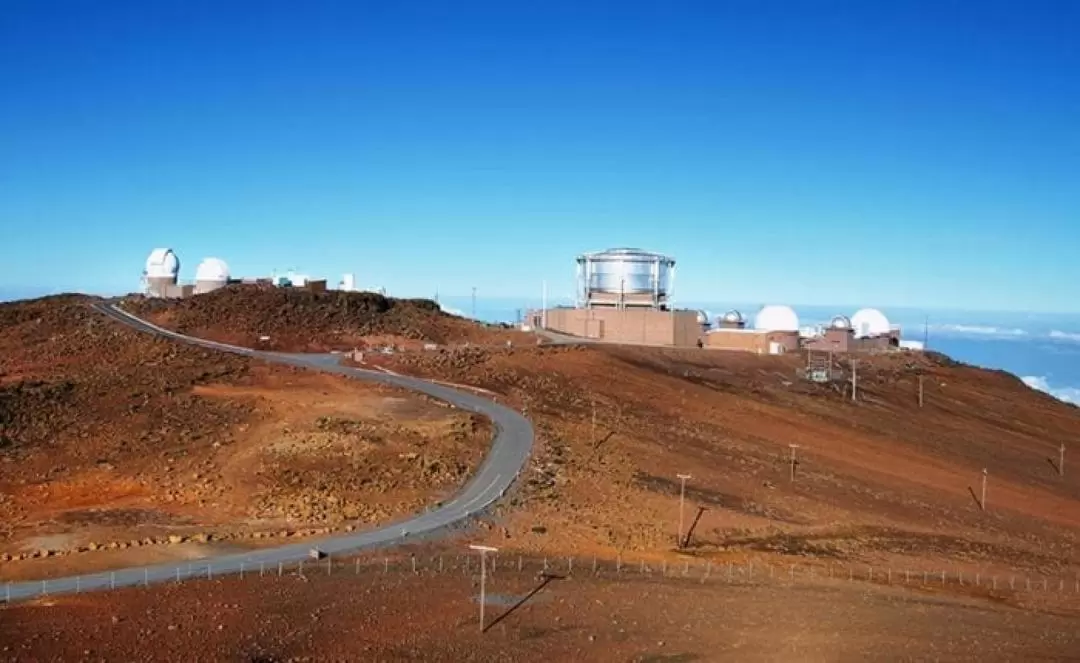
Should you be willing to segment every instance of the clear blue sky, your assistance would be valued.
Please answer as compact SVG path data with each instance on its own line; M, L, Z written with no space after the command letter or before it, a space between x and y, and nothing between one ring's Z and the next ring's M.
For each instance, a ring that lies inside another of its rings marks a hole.
M536 295L544 278L555 294L572 293L573 257L577 252L630 244L676 255L678 299L1077 311L1080 206L1080 1L931 1L537 2L270 2L3 0L0 9L0 253L6 269L1 286L120 291L135 289L144 258L153 246L173 246L184 261L184 278L205 255L224 257L240 276L293 267L333 279L352 270L360 283L410 295L467 294L474 285L487 296Z

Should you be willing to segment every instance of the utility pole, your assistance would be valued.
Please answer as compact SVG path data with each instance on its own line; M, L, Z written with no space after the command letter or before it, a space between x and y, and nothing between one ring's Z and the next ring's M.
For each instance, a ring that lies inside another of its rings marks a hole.
M471 301L472 315L473 320L476 320L476 294L477 290L476 286L472 286L472 297Z
M1059 476L1064 476L1064 464L1065 444L1061 443L1059 450L1059 457L1058 470Z
M481 573L480 596L479 620L481 633L483 633L485 628L486 579L486 555L490 552L497 552L497 548L480 545L470 545L469 548L480 552L481 556Z
M853 402L857 401L857 390L858 386L857 377L857 367L858 359L852 359L851 361L852 379L851 377L852 391L852 400Z
M986 500L987 478L987 469L983 468L982 472L981 495L980 506L981 510L986 511Z
M683 547L683 540L682 535L684 524L684 512L685 488L686 480L691 478L691 476L687 474L678 474L677 476L681 482L680 496L679 519L677 545L678 549Z
M795 444L789 444L790 450L790 467L789 480L793 482L795 477L796 457L796 450L799 445Z
M596 407L595 396L593 396L591 400L591 435L590 446L595 448L596 442Z

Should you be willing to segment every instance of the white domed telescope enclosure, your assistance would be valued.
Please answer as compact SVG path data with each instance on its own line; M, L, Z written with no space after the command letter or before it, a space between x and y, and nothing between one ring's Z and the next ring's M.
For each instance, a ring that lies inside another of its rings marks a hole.
M143 277L144 292L149 296L156 297L166 297L171 287L176 286L180 265L178 257L171 248L157 248L152 251L146 261Z
M863 308L850 317L850 328L853 330L855 338L868 338L889 335L892 329L886 316L879 310L871 308Z
M669 310L672 302L675 260L668 256L633 248L615 248L604 251L583 254L577 257L578 308L612 307L622 309L632 307L659 310Z
M791 307L780 305L766 305L755 315L754 328L759 331L778 332L799 332L799 320L797 315Z
M223 260L216 258L206 258L199 265L196 272L194 290L195 294L207 293L220 288L228 284L230 276L228 266Z

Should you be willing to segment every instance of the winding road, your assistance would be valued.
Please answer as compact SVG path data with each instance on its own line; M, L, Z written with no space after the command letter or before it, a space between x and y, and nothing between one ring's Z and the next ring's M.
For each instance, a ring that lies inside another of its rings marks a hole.
M203 558L198 560L127 568L94 574L7 584L0 592L0 600L13 601L47 595L85 591L239 572L245 568L250 571L303 560L314 546L326 554L336 554L401 543L422 535L432 535L475 516L502 497L524 467L531 451L534 435L531 423L517 412L478 395L416 378L339 365L335 355L307 355L259 351L187 336L153 325L108 303L93 305L103 315L143 332L206 348L248 356L265 361L335 373L358 379L409 389L447 402L460 409L487 417L493 422L496 431L491 448L475 474L453 499L433 509L373 530L310 540L268 549Z

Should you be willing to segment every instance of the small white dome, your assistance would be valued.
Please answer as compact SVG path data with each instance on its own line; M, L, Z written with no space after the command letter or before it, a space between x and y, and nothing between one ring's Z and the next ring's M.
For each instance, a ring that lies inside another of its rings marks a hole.
M730 323L740 323L744 321L744 316L737 310L730 310L723 315L720 319L721 322Z
M172 249L166 248L157 248L152 251L146 262L145 270L148 278L168 278L175 279L179 272L180 266L179 259Z
M703 325L708 324L709 320L709 313L703 310L699 310L697 313L697 323Z
M765 331L778 331L797 332L799 328L798 316L792 308L782 305L769 305L762 308L756 315L754 325L755 329Z
M877 336L889 333L890 329L890 324L887 318L881 311L871 308L864 308L856 312L850 319L852 327L855 333L855 337L859 338L871 336Z
M837 315L832 318L829 324L830 327L834 329L851 329L852 325L851 321L847 316L841 315Z
M205 258L199 265L196 272L195 281L222 282L228 281L230 276L227 264L223 260L216 258Z

